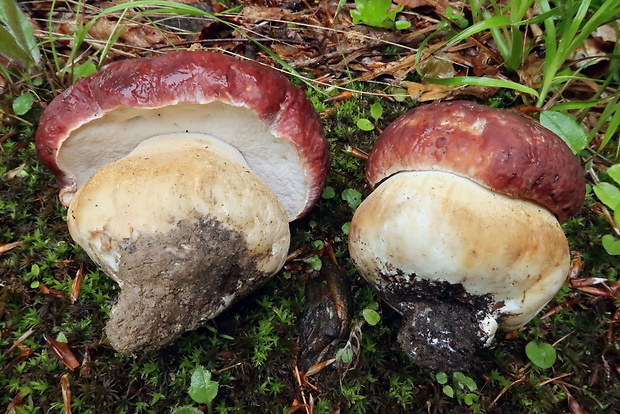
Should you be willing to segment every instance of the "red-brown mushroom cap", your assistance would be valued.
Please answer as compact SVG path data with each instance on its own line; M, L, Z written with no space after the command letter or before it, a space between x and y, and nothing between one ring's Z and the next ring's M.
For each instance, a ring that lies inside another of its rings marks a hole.
M549 209L562 223L578 211L583 203L585 195L585 176L578 159L561 139L531 118L514 113L464 101L431 104L418 107L401 116L385 129L375 144L369 156L366 173L367 181L374 187L383 180L401 171L444 171L468 178L489 189L508 196L533 201Z
M87 158L82 165L64 165L60 160L63 148L73 135L93 124L93 132L106 131L99 126L103 118L126 108L162 109L177 105L185 109L189 105L202 105L218 102L237 108L244 108L254 113L273 136L289 143L295 148L297 160L285 160L299 163L304 183L291 183L294 174L287 172L280 159L268 160L261 158L266 144L253 142L251 136L234 139L246 142L253 147L248 151L255 153L259 165L253 165L252 155L237 146L254 172L270 186L281 199L295 192L295 200L282 201L290 221L301 216L309 210L321 193L329 165L327 147L317 115L304 93L276 71L249 61L241 61L229 56L207 52L192 52L184 51L151 58L120 61L108 65L98 72L79 81L55 99L42 115L36 137L36 149L41 160L54 174L61 189L61 200L66 205L79 186L92 176L100 166L123 157L140 143L138 139L116 154L115 147L122 146L123 128L117 128L110 133L117 138L113 145L102 139L100 148L93 144L87 153L76 151L65 158ZM206 133L201 130L194 130L193 121L207 122L200 116L188 116L177 126L185 132ZM214 137L230 143L227 139L209 131ZM133 120L128 116L122 120L128 124ZM172 133L181 131L167 130L161 133ZM163 111L161 117L168 117Z

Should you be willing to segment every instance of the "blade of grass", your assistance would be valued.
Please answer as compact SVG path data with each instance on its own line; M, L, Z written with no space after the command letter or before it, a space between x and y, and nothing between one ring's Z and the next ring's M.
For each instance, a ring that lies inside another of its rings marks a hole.
M22 62L27 66L31 68L40 64L40 54L38 48L37 43L27 18L19 8L15 0L0 0L0 21L4 23L8 28L8 32L12 34L14 42L28 55L28 59Z
M501 79L464 76L466 77L438 78L426 78L424 79L434 84L454 86L467 86L469 85L486 86L511 89L538 97L538 92L531 88L512 81Z
M69 62L72 62L77 51L83 42L88 32L98 19L110 13L132 9L138 7L149 7L156 6L161 8L141 10L137 13L147 15L157 13L165 13L195 15L208 17L231 28L258 46L292 75L297 77L310 87L323 95L324 91L302 76L291 66L263 44L257 41L240 27L218 17L212 13L197 8L189 5L163 0L141 0L127 3L118 4L105 9L94 17L77 33L74 42L69 58Z
M0 25L0 54L1 54L10 59L15 60L21 62L26 65L31 62L31 57L26 50L25 51L17 41L14 35L10 32L3 26Z
M542 107L554 83L556 75L574 50L581 45L587 37L606 21L617 19L620 12L615 0L606 0L589 19L585 19L591 0L583 0L576 12L572 13L572 9L564 12L561 19L565 22L559 43L557 37L556 26L551 18L545 20L546 36L545 34L546 57L543 72L543 81L540 90L540 95L536 105ZM545 12L550 10L547 0L539 0L540 8Z
M600 120L609 119L609 123L604 134L604 138L601 143L599 147L599 151L603 149L609 142L616 133L620 124L620 106L617 97L612 106L608 105L600 116ZM618 145L616 149L616 158L620 153L620 145ZM610 112L614 111L610 118L608 118Z

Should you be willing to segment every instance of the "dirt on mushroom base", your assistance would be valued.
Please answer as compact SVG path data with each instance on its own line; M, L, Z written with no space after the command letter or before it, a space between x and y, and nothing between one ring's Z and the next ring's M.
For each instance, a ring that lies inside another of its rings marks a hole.
M482 330L481 323L490 313L494 301L491 294L477 296L469 294L461 284L451 284L447 282L433 282L409 274L410 285L390 284L381 292L382 298L403 315L405 320L398 336L398 341L405 353L412 357L417 364L426 368L444 370L461 370L469 368L474 354L484 345L489 333ZM391 275L381 275L382 278L391 278Z
M121 248L122 261L118 277L124 281L122 293L112 312L106 331L108 337L116 349L125 353L133 353L137 350L149 350L158 348L189 329L194 329L206 320L216 316L233 301L253 290L269 278L271 274L257 270L258 256L251 252L242 234L225 226L218 219L198 217L194 223L179 222L176 229L163 235L143 237L130 245ZM154 254L153 249L163 246L179 246L178 249L165 248ZM201 246L200 250L188 249L187 246ZM153 280L152 275L157 275L157 281ZM243 274L243 284L239 279Z

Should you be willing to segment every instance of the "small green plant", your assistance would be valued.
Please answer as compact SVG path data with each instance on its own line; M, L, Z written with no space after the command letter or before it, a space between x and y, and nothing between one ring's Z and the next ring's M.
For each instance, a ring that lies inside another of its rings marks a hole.
M347 202L347 203L354 212L361 203L362 195L359 191L351 188L346 188L342 193L342 199Z
M12 106L14 113L19 116L25 114L32 108L34 101L34 94L30 92L26 92L14 99Z
M461 403L471 407L474 412L480 411L477 404L479 397L473 392L477 390L477 385L472 378L460 372L454 372L452 375L452 385L449 384L449 378L447 374L443 372L439 372L435 376L436 381L441 385L443 385L442 392L447 396L451 398L456 398Z
M620 188L617 186L620 185L620 164L617 164L607 169L608 175L619 185L615 185L607 182L601 182L592 187L594 192L601 202L613 211L616 224L620 224ZM601 240L604 247L608 254L613 255L620 255L620 240L617 240L613 235L603 235Z
M407 21L396 21L396 14L403 10L403 6L395 6L391 0L355 0L356 9L350 11L351 16L354 24L362 24L375 27L391 29L394 28L401 30L410 27L411 23Z
M375 124L367 118L361 118L357 120L356 124L358 128L364 131L371 131L375 129ZM370 109L370 113L372 118L376 121L381 117L383 113L383 109L380 103L377 102L372 105Z
M542 369L547 369L551 367L555 363L556 359L556 351L554 347L550 344L533 341L527 344L525 350L526 354L532 363L538 367Z
M364 319L369 325L374 326L378 324L381 318L380 314L375 310L367 308L362 311L362 315Z
M523 34L520 25L528 11L535 0L510 0L501 8L495 1L491 2L492 7L495 15L507 15L510 20L510 24L502 27L491 28L490 31L507 68L513 71L518 70L522 65L524 58L528 54L532 47L531 43L524 42ZM470 0L470 7L474 21L482 21L492 16L490 12L482 10L482 2L479 0Z
M195 402L199 404L206 404L208 408L208 412L211 413L211 408L212 402L215 398L218 392L219 383L211 379L211 372L199 365L194 371L191 378L191 384L188 393Z
M469 22L462 14L458 13L450 6L447 6L443 16L445 18L462 29L466 28L469 24ZM438 23L438 29L447 28L449 24L443 20L442 22Z
M569 80L563 79L560 75L564 68L565 64L575 50L599 27L608 21L612 21L620 17L620 6L616 0L605 0L589 15L592 0L584 0L580 2L558 2L559 16L555 15L545 18L544 23L545 32L544 43L546 51L546 57L544 63L542 82L539 91L537 106L542 107L546 101L547 95L554 86ZM538 0L541 11L545 14L553 11L548 0Z

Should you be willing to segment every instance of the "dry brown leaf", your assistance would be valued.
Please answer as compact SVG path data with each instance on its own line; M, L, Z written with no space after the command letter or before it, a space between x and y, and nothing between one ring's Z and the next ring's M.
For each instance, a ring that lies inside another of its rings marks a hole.
M15 242L6 244L0 244L0 255L11 250L16 247L24 243L22 242L24 241L19 241Z
M56 289L50 288L48 286L41 282L39 282L38 287L39 291L45 295L49 296L55 300L64 301L67 297L66 293L62 291Z
M10 402L8 406L7 405L5 413L11 413L15 412L16 408L21 405L26 401L26 398L21 394L23 394L21 390L17 392L17 393Z
M475 97L483 100L487 100L497 92L498 88L493 87L473 85L461 86L455 86L431 84L426 84L414 82L405 82L408 92L412 99L418 102L425 102L442 99L450 100L459 99L466 97Z
M26 165L26 163L24 163L19 166L7 172L5 176L6 180L10 180L14 178L22 171L23 171Z
M429 6L435 8L438 12L443 13L449 5L448 0L393 0L395 3L412 8L420 7L425 6Z
M113 36L116 30L123 29L120 37L121 43L126 45L147 48L156 45L168 43L161 32L154 27L148 25L132 23L124 26L116 21L105 19L98 19L88 32L92 38L105 42Z
M289 20L293 20L291 11L276 7L268 7L246 6L241 13L240 17L255 21L258 21L270 19Z
M536 85L538 85L542 80L542 71L544 64L544 60L539 59L535 53L529 55L526 59L524 63L521 67L517 72L521 81L521 83L531 88L536 89Z
M73 279L70 297L72 303L74 303L78 299L81 288L81 286L84 276L83 270L80 268L77 272L75 278Z
M425 84L414 82L405 82L409 94L414 101L420 102L424 102L446 98L452 94L453 86L430 84Z
M69 374L68 372L61 376L61 387L63 400L64 410L64 414L72 414L71 409L71 395L69 378Z
M55 357L72 371L74 371L80 364L68 345L66 343L57 341L47 334L44 334L44 339L48 344L51 350Z

